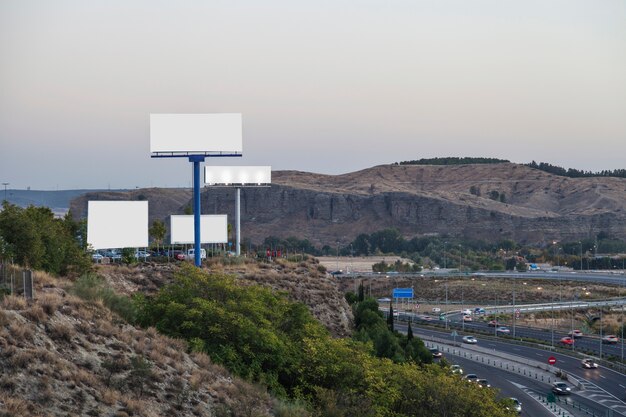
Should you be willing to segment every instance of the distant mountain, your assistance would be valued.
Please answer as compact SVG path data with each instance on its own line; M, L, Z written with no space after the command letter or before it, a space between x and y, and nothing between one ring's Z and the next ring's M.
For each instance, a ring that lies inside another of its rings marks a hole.
M6 199L11 203L22 207L26 207L31 205L38 206L45 206L51 208L54 213L63 214L69 210L70 202L73 199L88 192L92 192L96 190L67 190L53 191L27 190L7 189ZM4 190L0 190L0 199L4 200ZM127 190L113 190L123 192Z
M247 237L256 243L268 236L307 238L317 245L347 244L359 234L395 227L406 237L437 234L489 240L512 239L520 242L535 243L589 238L603 231L612 237L626 239L626 179L609 177L571 178L555 175L526 166L512 163L492 164L442 165L384 165L342 175L326 175L294 171L274 171L272 187L266 188L244 188L241 193L242 211L242 238ZM75 216L85 217L88 199L122 200L147 199L150 203L150 219L166 219L169 214L182 214L191 203L191 191L187 189L161 189L154 188L117 192L93 192L74 199L70 205ZM203 214L226 213L233 224L235 191L229 188L204 188L202 192Z

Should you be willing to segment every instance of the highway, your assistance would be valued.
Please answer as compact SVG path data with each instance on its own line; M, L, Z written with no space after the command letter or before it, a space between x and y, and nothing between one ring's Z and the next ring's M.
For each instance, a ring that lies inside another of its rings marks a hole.
M571 395L579 402L585 404L592 405L597 409L605 406L611 408L615 414L620 413L626 416L626 404L624 400L626 396L626 375L603 367L595 370L584 370L580 365L580 360L566 355L541 349L509 344L498 340L480 340L480 336L478 336L480 346L488 348L498 352L502 352L546 363L548 356L554 356L557 360L556 366L568 374L581 381L584 389L581 395ZM448 332L443 332L416 326L413 333L427 341L433 337L446 340L452 345L455 339L458 345L462 334L455 338ZM398 323L397 326L399 331L406 331L406 325ZM510 374L507 380L511 380L516 375ZM528 383L518 382L528 387ZM486 371L487 367L481 366ZM485 376L488 380L491 376ZM493 369L489 372L498 371ZM524 378L526 382L531 381Z

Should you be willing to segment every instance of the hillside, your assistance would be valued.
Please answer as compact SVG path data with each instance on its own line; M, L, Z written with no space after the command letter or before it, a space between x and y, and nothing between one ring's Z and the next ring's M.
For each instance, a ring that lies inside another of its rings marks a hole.
M22 298L6 295L0 306L0 416L113 416L117 417L140 416L151 417L166 416L271 415L272 399L262 390L233 376L222 367L214 364L203 354L187 354L184 342L159 335L154 328L142 330L120 320L100 304L88 303L68 293L65 288L69 284L39 274L35 280L43 285L37 288L37 300L29 304Z
M524 243L538 243L559 240L571 241L593 236L602 231L616 238L626 239L626 178L568 178L512 163L449 166L427 165L384 165L342 175L325 175L293 171L278 171L273 173L273 185L269 188L242 188L242 236L258 243L268 236L307 238L317 245L347 244L358 235L392 227L397 228L406 236L437 234L488 240L512 239ZM150 201L150 219L167 219L168 214L181 214L190 202L190 190L174 189L142 189L121 193L89 193L71 201L71 210L77 218L86 216L87 201L91 199L146 199ZM205 189L202 194L203 214L227 213L231 222L234 215L235 190L223 188Z

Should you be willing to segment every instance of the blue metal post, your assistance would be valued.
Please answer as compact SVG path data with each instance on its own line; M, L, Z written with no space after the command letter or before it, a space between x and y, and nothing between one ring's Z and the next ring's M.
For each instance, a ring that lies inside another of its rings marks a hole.
M201 245L200 222L201 209L200 198L200 162L204 162L205 156L189 156L190 162L193 162L193 184L194 206L194 248L195 246L194 254L195 266L200 267L201 265Z

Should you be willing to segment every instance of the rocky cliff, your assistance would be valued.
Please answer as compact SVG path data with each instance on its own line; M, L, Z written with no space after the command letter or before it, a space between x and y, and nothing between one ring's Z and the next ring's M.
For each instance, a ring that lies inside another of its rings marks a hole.
M423 165L391 165L379 166L356 172L334 176L292 171L273 171L273 185L268 188L245 188L241 190L241 211L242 237L257 242L268 236L307 238L317 245L347 244L359 234L394 227L407 237L432 234L440 234L494 240L507 238L526 243L537 243L555 240L574 240L593 236L602 231L614 237L626 239L626 178L570 178L557 176L521 165L511 163L449 166ZM71 209L75 216L85 217L88 199L149 199L151 219L167 219L168 214L181 214L190 203L191 193L190 189L142 189L119 193L89 193L72 201ZM230 224L234 222L235 189L227 188L205 188L202 193L203 214L227 213Z

